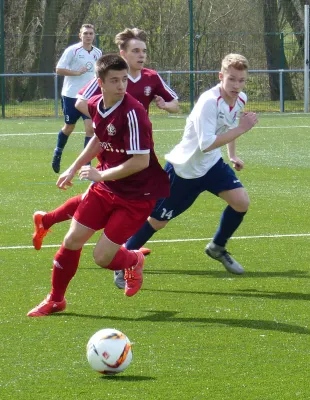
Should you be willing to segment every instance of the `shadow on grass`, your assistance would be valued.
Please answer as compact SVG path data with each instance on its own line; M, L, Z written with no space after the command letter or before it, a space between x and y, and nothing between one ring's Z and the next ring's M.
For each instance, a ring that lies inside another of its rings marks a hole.
M74 313L70 313L54 314L53 317L76 317L94 319L106 319L110 321L119 321L142 322L152 322L182 323L214 325L223 325L229 327L235 327L260 330L265 331L273 331L298 334L310 335L310 330L304 327L273 321L264 320L242 319L207 318L199 318L189 317L191 318L177 317L178 311L160 311L146 310L147 315L139 318L121 317L98 315L93 315Z
M101 379L106 380L125 381L130 381L134 382L143 381L152 381L156 380L155 378L146 376L142 376L126 375L120 375L116 374L118 375L103 375L101 378Z
M146 288L142 291L147 291L160 292L182 294L182 295L187 294L218 296L231 297L236 297L259 298L264 298L278 300L297 300L310 301L310 294L303 293L285 292L261 291L254 289L243 289L245 290L240 289L235 292L214 292L196 291L176 290L156 289L152 289Z
M272 278L276 277L283 278L297 278L310 279L310 274L305 271L296 270L280 271L268 271L264 272L260 271L247 271L242 275L236 275L229 273L225 270L217 271L190 270L165 270L167 269L158 270L150 269L152 270L145 269L144 272L147 275L158 275L162 274L173 275L188 275L192 276L194 275L201 276L205 276L217 278L228 278L226 277L242 279L253 278Z

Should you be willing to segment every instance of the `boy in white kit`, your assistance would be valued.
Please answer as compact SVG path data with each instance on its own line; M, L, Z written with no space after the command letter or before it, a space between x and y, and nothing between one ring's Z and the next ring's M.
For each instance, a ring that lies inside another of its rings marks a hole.
M139 249L151 238L156 231L165 227L169 221L182 213L189 208L203 191L208 191L226 201L227 205L221 217L219 225L212 242L208 244L205 251L208 256L222 263L229 272L236 274L243 274L245 269L226 251L226 243L240 225L248 209L249 201L247 193L231 167L223 161L220 147L227 144L229 158L234 168L239 171L244 167L244 163L236 155L235 139L251 129L257 122L256 114L252 112L240 114L246 104L247 98L242 91L246 83L248 68L248 62L246 58L237 54L229 54L223 60L219 77L221 82L201 95L193 110L187 119L183 137L180 143L176 145L166 157L167 162L165 168L170 178L170 196L165 199L158 200L152 213L142 228L133 236L129 239L125 245L127 249ZM115 278L115 282L118 287L124 286L121 272Z
M91 120L75 108L75 104L77 99L77 95L80 89L95 76L95 71L94 67L97 60L102 55L102 51L92 45L95 38L95 31L93 25L89 24L85 24L81 27L79 35L81 42L75 44L68 47L64 52L58 62L56 68L57 74L65 76L61 94L62 96L62 105L65 122L64 126L58 134L57 142L52 161L52 168L57 174L60 170L60 165L62 153L65 146L70 135L73 131L77 121L81 116L84 121L86 134L84 142L84 148L93 135L93 130Z

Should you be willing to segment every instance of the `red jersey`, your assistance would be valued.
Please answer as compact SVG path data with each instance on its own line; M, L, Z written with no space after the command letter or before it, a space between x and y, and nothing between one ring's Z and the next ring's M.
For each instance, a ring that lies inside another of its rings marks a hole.
M94 96L88 101L88 108L93 122L93 126L95 134L99 140L102 149L99 156L101 161L102 171L119 165L131 158L133 154L150 154L150 159L149 166L143 170L125 178L113 181L100 182L99 184L107 191L115 194L120 197L135 200L152 200L167 197L169 196L170 188L169 179L167 174L160 165L154 151L154 145L152 135L152 125L145 110L141 104L130 95L126 93L123 99L107 110L103 110L103 100L102 95Z
M128 75L128 81L127 92L142 104L148 113L150 104L156 95L160 96L167 102L171 101L179 98L176 94L161 78L156 71L149 69L143 68L139 77L135 78L135 79ZM101 90L97 83L97 79L95 78L87 83L78 93L77 97L86 100L90 99L92 96L101 94Z

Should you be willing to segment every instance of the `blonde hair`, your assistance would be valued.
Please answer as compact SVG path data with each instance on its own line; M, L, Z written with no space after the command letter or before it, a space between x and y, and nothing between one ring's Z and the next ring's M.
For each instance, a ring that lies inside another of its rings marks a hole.
M120 50L126 50L129 41L133 39L141 41L145 43L146 43L147 37L147 36L146 32L140 29L136 28L126 28L125 30L117 34L114 41Z
M245 70L247 71L249 67L249 64L247 59L243 56L239 54L229 53L231 54L226 55L222 61L221 70L222 73L227 71L229 67L233 67L234 68L241 71Z

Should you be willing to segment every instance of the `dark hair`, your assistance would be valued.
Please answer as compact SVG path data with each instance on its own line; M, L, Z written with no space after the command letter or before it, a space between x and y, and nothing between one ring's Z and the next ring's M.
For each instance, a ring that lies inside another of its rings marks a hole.
M93 29L95 31L94 25L90 24L83 24L80 29L80 34L84 28L91 29Z
M140 29L136 28L126 28L125 30L119 33L115 36L115 43L119 48L121 50L126 50L129 41L133 39L142 41L142 42L146 43L147 37L147 36L146 32Z
M105 54L100 57L96 62L95 66L96 76L100 78L104 81L105 77L107 74L109 70L117 70L115 71L127 70L128 72L128 65L124 59L119 55L114 53L109 53L111 54Z

